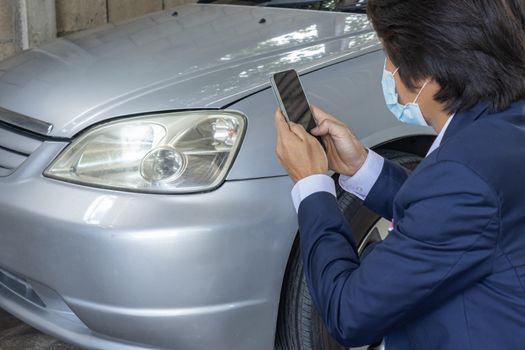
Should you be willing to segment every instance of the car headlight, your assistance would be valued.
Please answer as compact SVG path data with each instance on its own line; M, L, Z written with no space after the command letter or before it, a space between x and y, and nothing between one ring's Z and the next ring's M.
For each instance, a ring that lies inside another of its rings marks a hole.
M58 156L44 173L45 176L86 185L133 191L165 193L184 193L211 190L222 183L240 145L246 124L244 116L235 112L213 111L196 111L164 114L132 118L108 123L89 130L76 139Z

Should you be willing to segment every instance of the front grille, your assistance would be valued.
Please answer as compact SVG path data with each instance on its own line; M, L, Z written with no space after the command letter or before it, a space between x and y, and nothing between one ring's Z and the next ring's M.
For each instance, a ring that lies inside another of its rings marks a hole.
M0 177L5 177L11 175L42 143L42 141L23 134L1 124L0 125Z

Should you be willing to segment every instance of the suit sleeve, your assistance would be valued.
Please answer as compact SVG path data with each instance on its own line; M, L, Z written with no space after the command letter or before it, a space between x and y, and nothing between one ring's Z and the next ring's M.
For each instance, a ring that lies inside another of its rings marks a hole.
M409 176L410 171L402 166L387 159L385 159L380 175L372 188L365 198L364 205L386 219L391 220L393 216L393 201L399 190Z
M464 165L453 162L441 162L422 169L405 184L414 190L403 191L404 210L390 235L373 249L362 262L357 255L350 228L337 206L334 196L322 192L311 195L302 202L299 209L299 222L301 249L307 283L314 303L330 332L344 346L360 346L378 341L398 325L416 318L430 309L479 281L491 272L492 256L499 230L499 201L493 190L478 176Z

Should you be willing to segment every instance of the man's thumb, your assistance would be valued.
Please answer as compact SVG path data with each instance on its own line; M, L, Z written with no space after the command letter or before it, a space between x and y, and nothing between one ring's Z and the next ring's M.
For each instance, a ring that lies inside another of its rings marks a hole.
M315 136L322 136L326 135L330 133L330 123L332 123L328 120L324 120L314 128L311 131L311 133Z

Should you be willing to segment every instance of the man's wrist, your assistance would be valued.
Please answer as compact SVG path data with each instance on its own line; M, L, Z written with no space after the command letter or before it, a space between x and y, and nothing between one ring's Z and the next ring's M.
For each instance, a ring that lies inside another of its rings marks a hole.
M353 176L362 168L366 161L368 157L369 151L366 147L360 152L359 163L356 165L352 165L354 166L347 165L347 167L346 172L344 168L340 169L339 174L343 176L351 177Z

